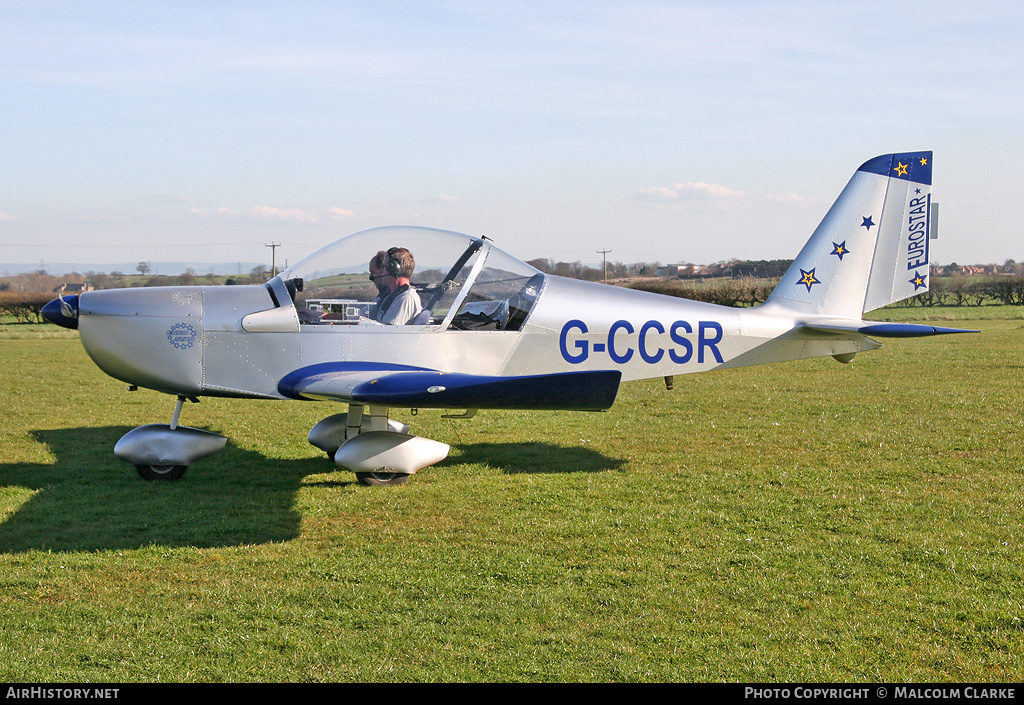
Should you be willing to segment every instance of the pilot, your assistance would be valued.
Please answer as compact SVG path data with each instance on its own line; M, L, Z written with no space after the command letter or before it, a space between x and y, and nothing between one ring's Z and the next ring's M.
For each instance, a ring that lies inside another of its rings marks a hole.
M382 323L392 325L405 325L423 309L418 293L412 288L410 278L416 265L412 253L404 248L393 247L387 251L383 264L386 273L382 280L388 288L388 293L378 302L376 320Z
M376 315L379 308L380 303L390 292L389 288L384 280L387 275L387 271L385 265L387 258L387 251L381 250L376 253L371 259L369 263L369 279L377 288L377 295L371 302L367 316L376 319Z

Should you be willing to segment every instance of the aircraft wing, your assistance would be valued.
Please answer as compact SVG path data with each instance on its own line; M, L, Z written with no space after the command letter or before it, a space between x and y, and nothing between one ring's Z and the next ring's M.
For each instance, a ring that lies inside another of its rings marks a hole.
M467 409L604 410L613 404L621 378L620 371L594 371L506 377L465 374L391 364L338 362L318 364L296 370L281 380L277 388L283 396L297 399L332 400L359 404L416 408Z
M902 323L892 323L865 321L857 321L845 319L812 321L804 323L804 327L816 330L835 333L857 333L877 337L918 337L947 334L980 332L975 330L941 327L924 324Z

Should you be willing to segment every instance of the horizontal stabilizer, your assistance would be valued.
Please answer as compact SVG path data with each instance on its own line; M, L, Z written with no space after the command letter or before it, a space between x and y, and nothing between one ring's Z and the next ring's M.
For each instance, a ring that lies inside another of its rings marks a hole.
M327 399L372 405L418 408L461 409L604 410L614 403L621 377L620 371L591 371L508 377L452 373L395 365L381 365L372 370L372 363L327 363L297 370L284 378L277 387L283 396L302 399Z
M857 333L877 337L907 338L959 333L974 333L979 331L975 330L941 327L924 324L900 323L888 323L864 321L818 321L811 323L806 323L805 327L817 330L836 333Z
M941 327L922 324L890 323L873 323L862 328L859 332L879 337L919 337L935 335L962 333L972 333L981 332L976 330Z

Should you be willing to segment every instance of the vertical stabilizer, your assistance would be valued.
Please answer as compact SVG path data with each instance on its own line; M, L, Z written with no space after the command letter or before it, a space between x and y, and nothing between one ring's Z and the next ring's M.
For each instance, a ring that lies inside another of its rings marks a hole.
M866 162L858 169L768 300L803 313L860 319L863 313L927 291L929 272L929 221L931 208L932 152L912 152L879 156Z

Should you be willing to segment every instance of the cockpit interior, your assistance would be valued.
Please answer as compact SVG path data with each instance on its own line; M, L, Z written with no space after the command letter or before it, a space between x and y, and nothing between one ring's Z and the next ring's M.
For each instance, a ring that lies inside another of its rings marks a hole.
M289 267L268 285L272 292L285 290L295 305L301 326L329 326L378 325L374 309L379 290L370 276L370 261L378 253L397 247L408 249L416 260L409 285L419 297L421 312L404 324L454 330L518 331L524 325L544 287L545 274L495 247L488 238L476 238L449 231L420 227L396 226L370 229L339 240Z

